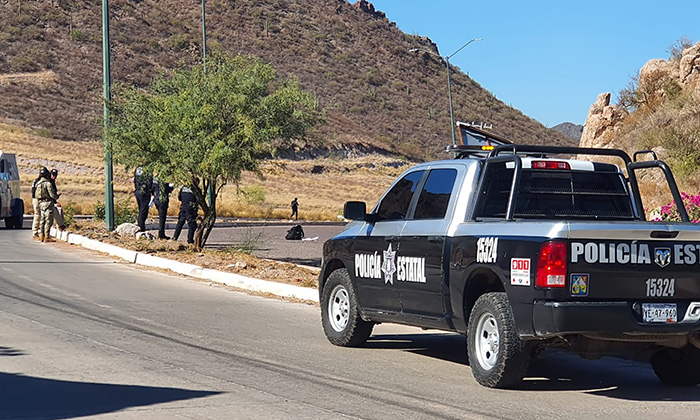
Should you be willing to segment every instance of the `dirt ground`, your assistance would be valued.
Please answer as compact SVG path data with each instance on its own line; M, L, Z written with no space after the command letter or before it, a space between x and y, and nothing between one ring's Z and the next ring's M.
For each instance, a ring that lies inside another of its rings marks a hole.
M304 221L298 221L304 228L307 241L286 241L283 234L295 223L241 222L236 223L224 220L214 228L205 249L201 252L195 252L192 247L178 241L166 240L139 240L121 237L113 232L107 232L103 222L80 220L68 230L84 236L129 249L204 267L260 279L313 288L318 287L318 278L323 242L342 230L342 225L336 224L327 225L321 224L304 226ZM167 235L171 236L174 223L168 223ZM149 223L146 228L154 234L155 223ZM186 231L182 231L180 241L186 236Z

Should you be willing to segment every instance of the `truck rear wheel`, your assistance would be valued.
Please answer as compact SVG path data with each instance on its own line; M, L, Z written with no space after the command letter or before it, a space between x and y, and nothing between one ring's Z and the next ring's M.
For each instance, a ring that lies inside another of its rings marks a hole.
M682 386L695 386L700 384L700 350L691 345L689 345L681 349L666 348L657 352L652 355L651 362L652 367L655 373L661 382L667 385Z
M348 274L345 269L338 269L331 273L322 290L321 301L322 322L324 331L327 338L334 345L346 347L352 347L364 344L371 334L374 324L361 319L356 295Z
M478 383L484 386L494 388L503 388L520 382L526 373L530 359L530 346L519 337L511 308L505 293L501 292L494 292L484 294L478 298L470 314L467 335L469 362L474 376Z

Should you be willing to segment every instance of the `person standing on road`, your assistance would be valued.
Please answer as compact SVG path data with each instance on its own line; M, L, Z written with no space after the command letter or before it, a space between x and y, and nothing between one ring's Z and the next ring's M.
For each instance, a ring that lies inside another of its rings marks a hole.
M181 201L178 219L173 236L173 240L177 240L185 222L188 224L187 244L194 244L194 235L197 228L197 224L196 220L198 207L197 207L196 198L189 187L182 187L178 195L178 199Z
M135 195L138 207L138 213L137 222L140 232L146 232L145 223L148 216L148 212L153 193L153 180L151 174L145 173L142 167L137 167L134 174L134 179Z
M290 219L296 217L295 220L298 220L298 199L295 197L293 201L291 202L292 214L290 217Z
M31 189L32 200L33 210L34 212L32 224L32 231L33 239L38 240L40 239L39 235L40 231L40 222L41 212L39 207L39 203L36 194L36 189L37 185L41 179L41 172L40 170L38 177L33 181Z
M173 184L160 181L157 175L153 177L153 183L154 203L158 211L159 219L159 224L158 239L170 239L165 233L165 228L166 220L169 204L169 196L174 188Z
M54 218L55 224L58 229L62 231L65 229L65 220L63 211L62 207L60 203L56 202L54 205ZM57 200L59 196L61 195L57 192L56 181L59 172L55 169L51 169L50 173L51 175L51 182L55 192L56 192Z
M36 186L36 196L39 203L39 209L41 213L40 220L39 239L43 242L54 242L55 240L50 235L50 229L53 222L53 216L54 204L58 198L55 188L51 182L51 176L47 168L43 167L40 172L40 179Z

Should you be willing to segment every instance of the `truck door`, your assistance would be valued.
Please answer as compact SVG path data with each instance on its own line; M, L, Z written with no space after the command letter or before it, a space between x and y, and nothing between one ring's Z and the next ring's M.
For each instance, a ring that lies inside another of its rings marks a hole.
M356 238L354 242L354 266L350 274L354 277L360 304L366 310L382 313L394 317L400 317L401 309L399 302L396 280L396 256L399 252L399 241L413 196L426 171L418 170L407 174L396 182L384 196L375 208L374 212L378 221L366 224L366 233Z
M400 243L400 251L397 255L397 284L404 317L423 326L444 327L446 310L444 303L448 285L445 280L444 255L447 231L451 221L450 206L454 207L454 192L458 171L453 168L434 168L429 171L425 182L415 200L415 206L404 228Z

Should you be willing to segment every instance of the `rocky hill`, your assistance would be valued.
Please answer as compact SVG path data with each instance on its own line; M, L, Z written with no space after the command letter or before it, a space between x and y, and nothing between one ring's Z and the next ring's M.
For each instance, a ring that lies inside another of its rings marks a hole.
M581 136L583 129L583 125L570 123L571 122L565 122L552 127L550 128L561 133L561 134L577 143L580 141Z
M321 106L327 110L327 123L317 135L333 147L367 152L379 150L420 159L438 157L451 136L446 90L445 64L439 57L426 53L408 52L413 47L439 52L428 38L403 33L386 16L364 0L351 4L344 0L321 0L310 2L299 0L208 0L207 5L208 51L254 54L271 63L280 76L297 77L304 88L314 92ZM37 133L62 139L89 140L98 138L102 104L101 1L83 1L53 0L42 1L0 2L0 116L34 128ZM195 63L202 59L201 3L189 0L111 0L112 82L147 86L153 79L179 66ZM495 133L522 143L571 144L568 139L503 103L455 67L452 80L455 120L492 123Z

